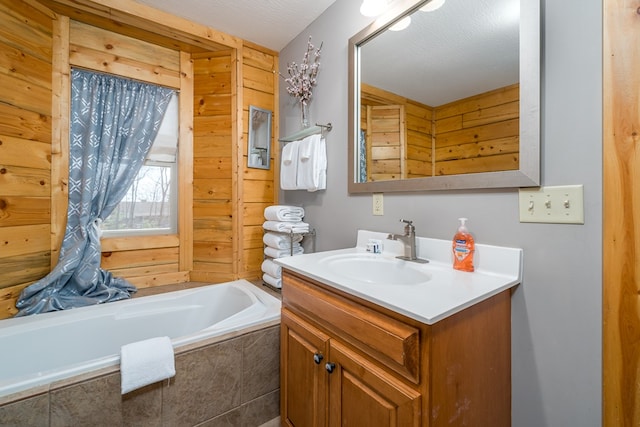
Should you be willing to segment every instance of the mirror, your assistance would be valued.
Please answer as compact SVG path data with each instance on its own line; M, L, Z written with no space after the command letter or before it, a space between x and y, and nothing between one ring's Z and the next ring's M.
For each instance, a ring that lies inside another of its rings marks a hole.
M248 168L270 169L271 124L272 118L272 111L259 108L254 106L250 106L249 117L248 164Z
M438 0L402 0L400 5L376 20L349 40L349 193L357 193L451 189L525 187L539 185L540 167L539 95L540 91L540 0L448 0L435 11L423 11ZM411 24L405 30L395 31L390 29L408 16Z

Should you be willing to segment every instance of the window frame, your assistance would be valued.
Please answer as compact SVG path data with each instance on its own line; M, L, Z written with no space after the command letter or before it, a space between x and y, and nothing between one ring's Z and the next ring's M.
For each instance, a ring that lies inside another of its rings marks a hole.
M102 238L117 238L143 236L156 236L172 234L177 234L178 220L178 203L179 199L177 182L178 178L178 162L165 162L145 160L143 166L166 167L170 169L170 186L169 209L170 226L166 228L123 229L108 230L102 229ZM111 213L116 212L117 208Z

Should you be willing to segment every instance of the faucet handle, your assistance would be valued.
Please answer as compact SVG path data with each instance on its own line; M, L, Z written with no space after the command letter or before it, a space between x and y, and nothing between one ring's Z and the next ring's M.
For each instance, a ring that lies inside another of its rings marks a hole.
M415 227L412 223L414 222L411 220L400 219L400 222L402 222L406 224L404 228L405 229L405 233L411 233L415 231Z

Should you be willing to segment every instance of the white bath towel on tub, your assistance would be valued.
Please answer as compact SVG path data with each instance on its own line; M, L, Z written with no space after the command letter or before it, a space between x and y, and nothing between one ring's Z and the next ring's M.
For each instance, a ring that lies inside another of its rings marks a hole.
M169 337L158 337L123 345L121 348L121 393L124 394L153 383L173 377L176 373L173 346Z

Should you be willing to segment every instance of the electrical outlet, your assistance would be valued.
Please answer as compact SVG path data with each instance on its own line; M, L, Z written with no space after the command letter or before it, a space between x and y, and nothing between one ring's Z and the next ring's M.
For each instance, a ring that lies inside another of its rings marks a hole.
M542 187L534 189L527 189L521 188L519 191L519 206L520 222L557 223L567 223L584 224L584 218L583 185L569 185L567 186L556 186Z
M373 215L382 216L383 214L383 193L373 193Z

